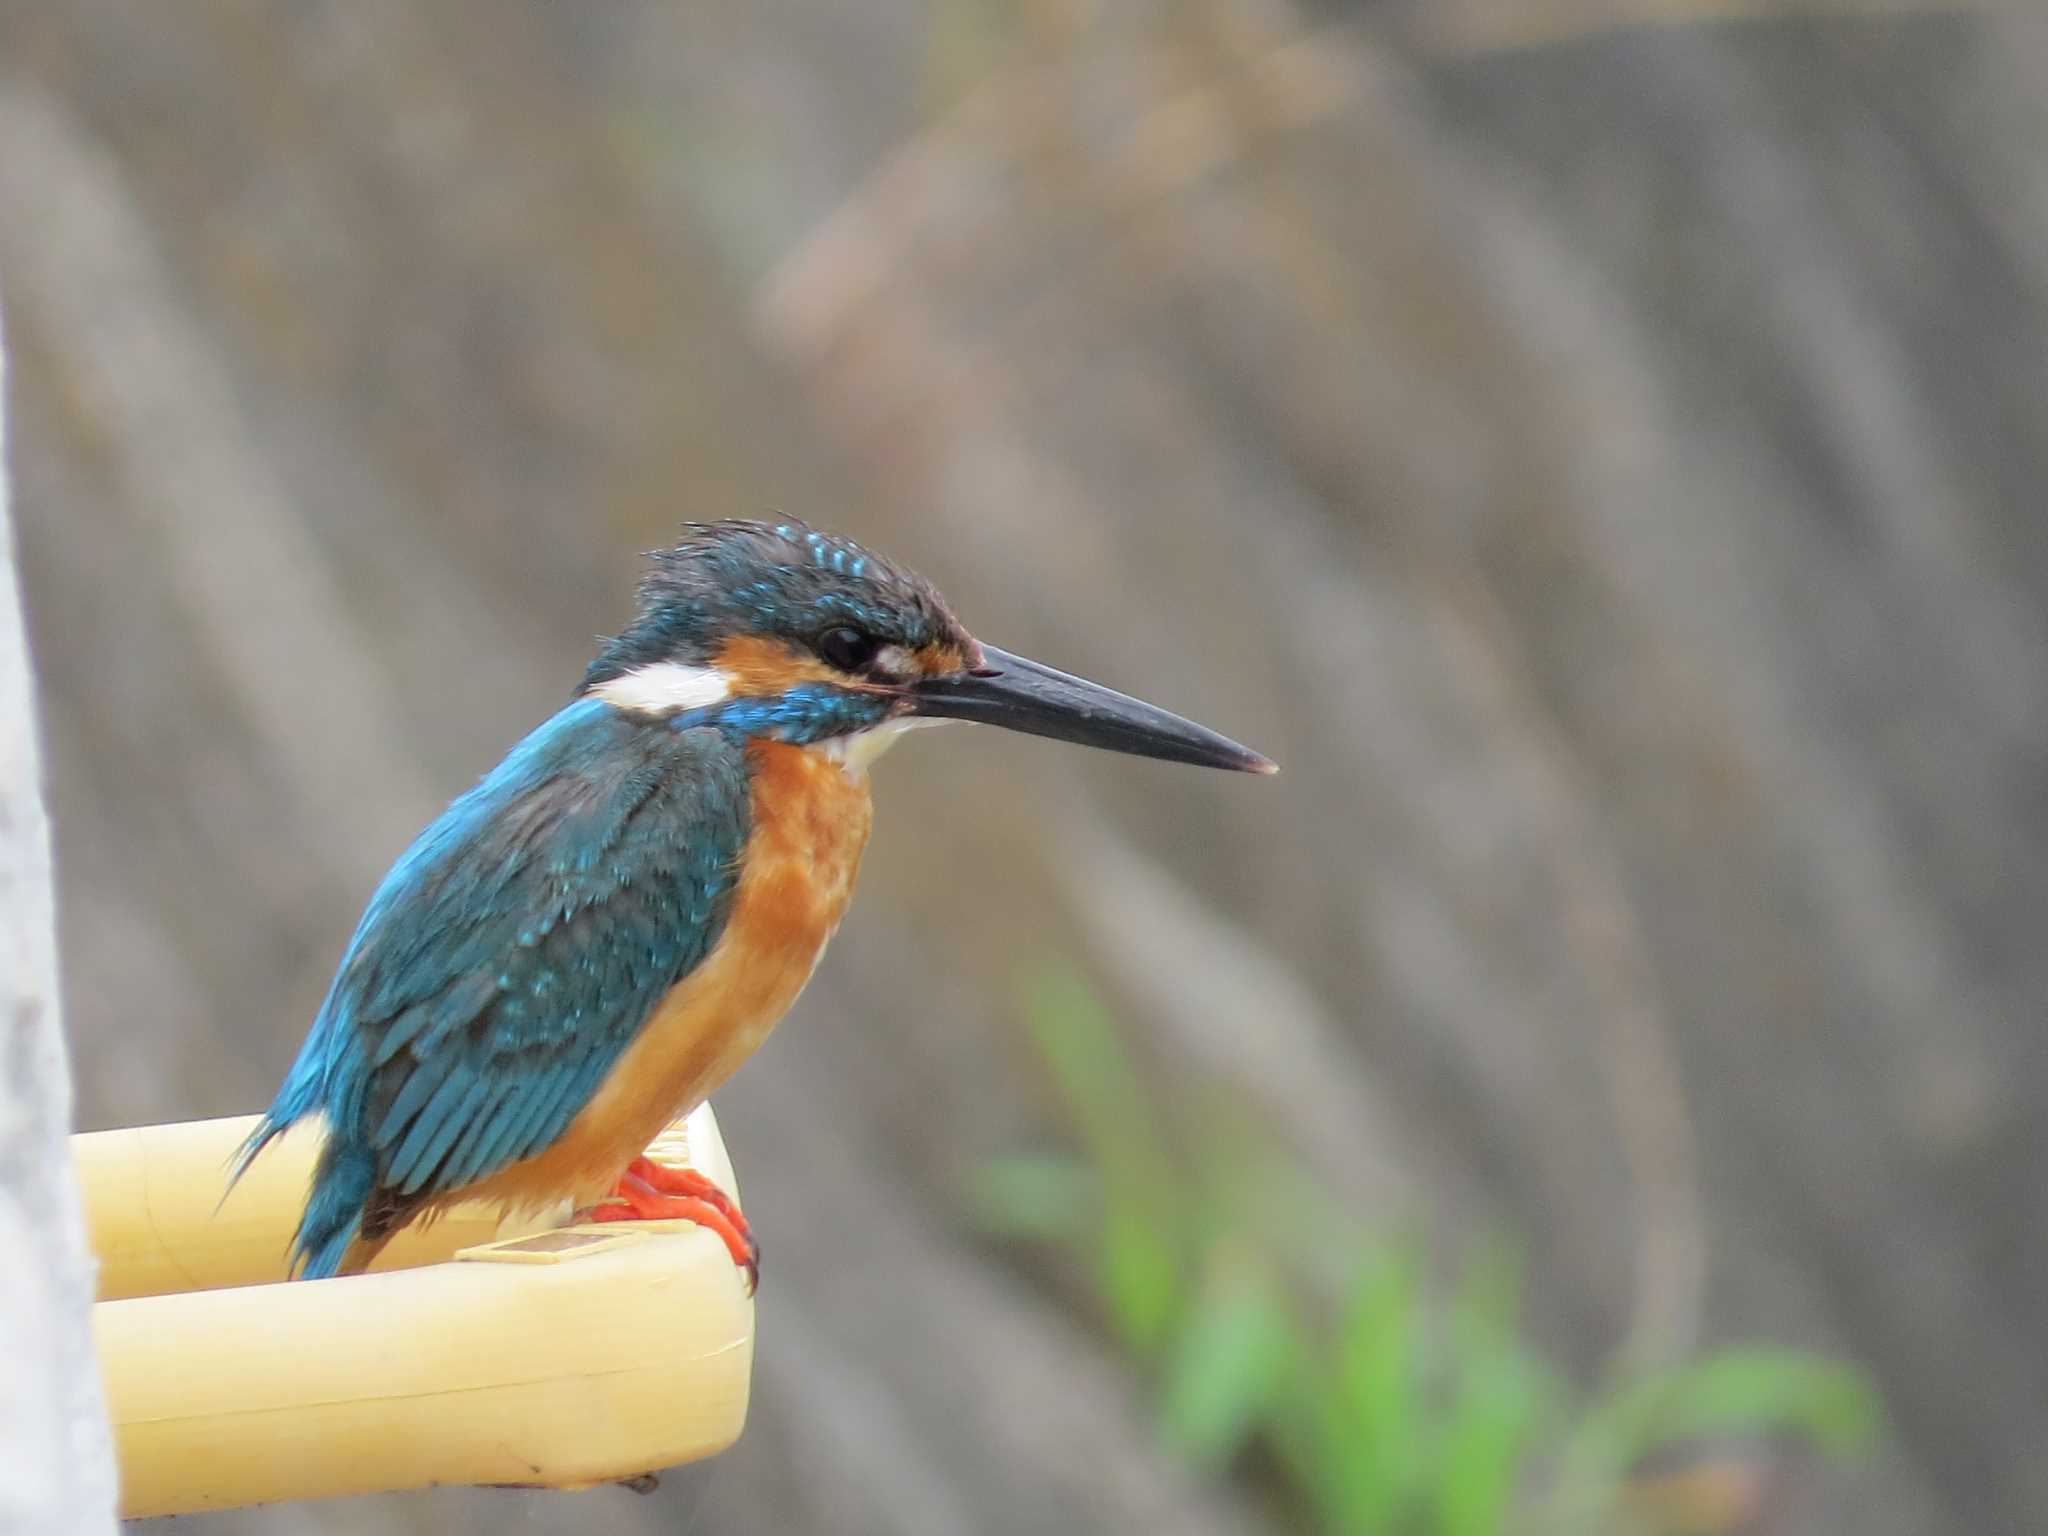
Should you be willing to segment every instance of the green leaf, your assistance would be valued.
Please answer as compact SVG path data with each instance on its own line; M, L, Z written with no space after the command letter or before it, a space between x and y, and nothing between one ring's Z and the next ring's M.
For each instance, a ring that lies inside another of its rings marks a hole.
M1252 1267L1225 1257L1212 1264L1210 1279L1196 1297L1167 1357L1161 1412L1162 1434L1170 1447L1197 1465L1214 1468L1236 1455L1264 1419L1291 1349L1293 1328L1281 1304Z
M1436 1466L1435 1493L1436 1530L1443 1536L1497 1536L1506 1529L1537 1434L1544 1397L1542 1374L1518 1354L1506 1353L1465 1376L1448 1416Z
M1451 1314L1452 1377L1435 1474L1435 1527L1441 1536L1497 1536L1507 1525L1537 1435L1547 1392L1546 1375L1518 1339L1523 1263L1515 1251L1496 1246L1478 1253L1467 1264Z
M1082 978L1067 966L1051 964L1042 969L1027 985L1027 1010L1032 1032L1062 1097L1085 1139L1101 1148L1117 1148L1133 1140L1132 1113L1143 1102L1139 1084L1123 1049L1114 1023Z
M1080 977L1065 966L1048 966L1031 984L1027 998L1031 1028L1099 1176L1102 1218L1098 1278L1112 1322L1126 1348L1143 1358L1155 1356L1182 1307L1182 1262L1189 1209L1197 1198L1184 1189L1153 1121L1137 1075L1124 1052L1112 1020Z
M1875 1434L1880 1418L1876 1394L1860 1371L1833 1361L1793 1351L1751 1349L1726 1351L1648 1385L1640 1400L1640 1432L1662 1440L1722 1434L1799 1433L1831 1454L1847 1454L1865 1446ZM1637 1451L1653 1448L1638 1442Z
M1029 986L1027 1002L1031 1028L1059 1092L1105 1182L1132 1186L1132 1192L1155 1203L1155 1220L1170 1220L1178 1182L1140 1081L1124 1050L1115 1024L1083 980L1066 966L1047 966Z
M1112 1199L1098 1257L1099 1283L1114 1326L1125 1348L1142 1360L1156 1356L1181 1308L1183 1284L1178 1252L1166 1233L1130 1202Z
M1574 1435L1560 1473L1560 1497L1583 1509L1598 1501L1644 1457L1663 1446L1694 1437L1794 1433L1806 1435L1830 1454L1845 1455L1866 1447L1881 1421L1878 1398L1862 1373L1851 1367L1807 1353L1767 1349L1722 1351L1699 1362L1663 1371L1610 1392L1589 1411Z
M1421 1353L1426 1325L1420 1254L1405 1246L1363 1264L1353 1283L1335 1342L1331 1411L1327 1429L1326 1501L1342 1530L1367 1532L1391 1529L1419 1469L1420 1437L1425 1406L1419 1398Z
M1062 1242L1073 1245L1093 1240L1101 1219L1102 1185L1093 1170L1069 1157L1015 1155L992 1158L970 1171L966 1191L970 1214L983 1231L1002 1238Z
M1335 1398L1326 1339L1310 1336L1301 1318L1289 1314L1286 1319L1286 1332L1275 1355L1275 1376L1268 1408L1267 1428L1272 1448L1288 1481L1312 1498L1327 1527L1340 1529L1342 1490L1334 1485L1333 1473L1341 1464L1341 1456L1332 1456L1332 1448L1341 1444L1333 1427Z

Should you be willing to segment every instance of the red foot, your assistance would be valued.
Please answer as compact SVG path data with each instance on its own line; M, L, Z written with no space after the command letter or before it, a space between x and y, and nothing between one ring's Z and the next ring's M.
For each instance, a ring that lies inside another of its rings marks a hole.
M717 1234L724 1242L735 1264L746 1271L747 1292L751 1297L758 1283L759 1247L739 1206L710 1180L694 1170L670 1168L643 1156L633 1160L606 1201L579 1214L579 1219L594 1222L679 1219L693 1222Z
M695 1169L670 1167L643 1155L629 1164L625 1174L643 1181L659 1194L700 1198L728 1217L732 1223L746 1231L747 1224L738 1204L708 1177Z

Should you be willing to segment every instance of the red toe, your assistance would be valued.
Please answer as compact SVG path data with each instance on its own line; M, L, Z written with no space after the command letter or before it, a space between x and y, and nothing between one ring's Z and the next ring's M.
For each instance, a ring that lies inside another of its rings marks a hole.
M692 1170L668 1168L641 1157L631 1166L605 1201L579 1214L579 1219L594 1222L688 1220L720 1236L735 1264L746 1271L748 1295L752 1295L758 1282L759 1247L738 1207L714 1183ZM660 1182L646 1177L646 1170L654 1170Z
M738 1203L707 1176L695 1169L666 1165L643 1155L629 1165L626 1174L640 1179L658 1193L692 1197L706 1201L744 1227L745 1221Z

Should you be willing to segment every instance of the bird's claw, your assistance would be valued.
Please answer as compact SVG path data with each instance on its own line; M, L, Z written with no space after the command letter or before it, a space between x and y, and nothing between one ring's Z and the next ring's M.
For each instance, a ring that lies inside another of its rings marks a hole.
M743 1230L747 1229L746 1220L737 1202L706 1175L693 1168L670 1166L643 1155L628 1166L625 1176L638 1179L660 1194L700 1199L711 1205Z
M578 1219L592 1222L686 1220L710 1230L724 1242L735 1265L746 1271L746 1295L753 1296L758 1286L760 1248L740 1207L710 1179L695 1170L670 1167L643 1156L634 1160L606 1200L580 1214Z

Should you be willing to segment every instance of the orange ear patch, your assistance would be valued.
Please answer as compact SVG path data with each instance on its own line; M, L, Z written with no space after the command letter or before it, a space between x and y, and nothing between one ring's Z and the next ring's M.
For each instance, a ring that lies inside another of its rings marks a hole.
M727 677L733 697L775 696L805 682L843 682L842 677L815 655L777 636L737 635L726 641L712 664Z
M927 676L942 676L954 674L984 664L979 645L969 640L966 648L949 640L931 642L914 652L915 665Z

